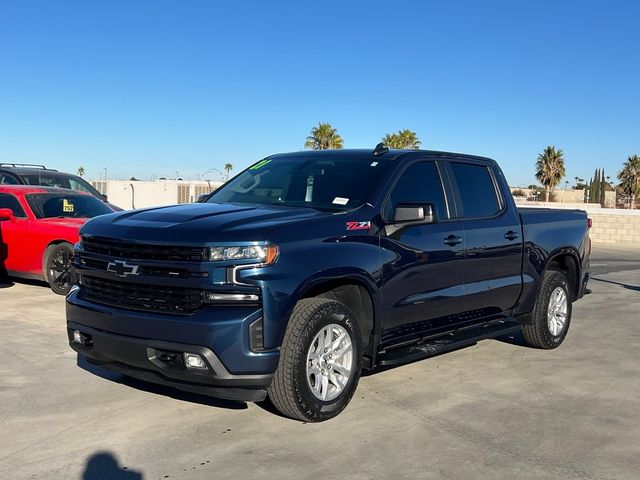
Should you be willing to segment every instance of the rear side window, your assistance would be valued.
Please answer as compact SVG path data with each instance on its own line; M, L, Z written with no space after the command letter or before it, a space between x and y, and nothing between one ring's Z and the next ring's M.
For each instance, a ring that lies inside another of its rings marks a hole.
M399 203L432 203L435 207L436 214L438 219L447 219L448 217L445 199L441 179L434 162L419 162L408 167L402 174L400 178L394 187L389 200L385 206L385 219L392 219L395 206Z
M62 188L70 189L71 187L69 179L61 176L53 175L49 175L45 173L43 174L35 174L23 175L22 177L28 185L40 186Z
M459 194L462 202L462 210L461 215L465 218L475 218L490 217L496 215L501 209L494 183L487 167L479 165L459 163L451 163L451 170L458 187Z
M2 172L0 172L0 185L15 185L20 184L19 180L15 177L12 175Z
M12 210L15 217L25 217L27 216L24 210L20 204L16 197L10 194L0 193L0 208L8 208Z

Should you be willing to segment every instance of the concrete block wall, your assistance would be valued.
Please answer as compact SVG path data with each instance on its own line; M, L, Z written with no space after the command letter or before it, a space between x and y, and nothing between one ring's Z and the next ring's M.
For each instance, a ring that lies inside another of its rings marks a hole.
M590 234L591 239L595 243L614 245L623 245L640 247L640 211L636 210L616 210L612 214L604 210L601 212L590 211L588 216L592 219L593 225Z

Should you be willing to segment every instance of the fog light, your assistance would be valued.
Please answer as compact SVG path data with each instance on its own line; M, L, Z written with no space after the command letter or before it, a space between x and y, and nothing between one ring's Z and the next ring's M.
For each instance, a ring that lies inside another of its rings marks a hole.
M81 344L83 344L83 338L81 332L78 330L74 330L73 333L73 338L74 342Z
M259 296L255 294L245 294L227 293L205 292L205 302L210 303L255 303L259 301Z
M192 353L184 353L184 360L185 366L189 369L195 369L206 370L208 369L207 365L204 360L200 355Z

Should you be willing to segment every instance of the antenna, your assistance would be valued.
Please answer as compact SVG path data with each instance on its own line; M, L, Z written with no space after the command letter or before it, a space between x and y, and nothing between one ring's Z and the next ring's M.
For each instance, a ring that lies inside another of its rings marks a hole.
M376 145L376 146L373 151L373 155L378 156L382 155L385 153L389 152L389 148L385 146L382 142L381 142Z

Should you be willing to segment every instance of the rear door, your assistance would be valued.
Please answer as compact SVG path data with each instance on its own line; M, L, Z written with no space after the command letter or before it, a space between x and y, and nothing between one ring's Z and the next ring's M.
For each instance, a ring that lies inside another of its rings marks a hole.
M464 264L465 308L468 317L484 317L503 313L508 311L514 306L521 291L522 281L521 277L522 245L520 218L515 208L510 208L499 187L502 177L498 178L499 172L486 163L471 160L467 162L452 161L448 165L457 204L457 210L463 225L466 243Z
M424 160L410 164L400 176L383 206L383 219L389 224L395 206L399 203L431 203L435 205L436 221L430 224L407 226L389 236L381 236L383 263L382 273L384 284L382 292L384 306L383 345L397 343L420 335L425 332L448 328L457 321L464 292L463 280L464 236L461 222L454 219L445 191L450 192L446 178L442 176L439 162Z

